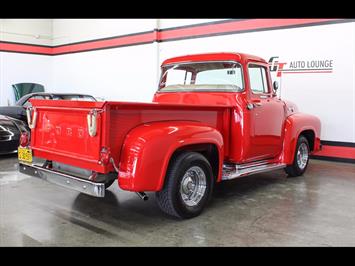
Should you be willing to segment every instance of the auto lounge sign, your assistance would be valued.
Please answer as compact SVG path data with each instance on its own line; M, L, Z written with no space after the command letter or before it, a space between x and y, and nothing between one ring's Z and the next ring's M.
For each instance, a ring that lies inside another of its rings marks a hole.
M284 74L325 74L333 72L333 60L327 59L320 60L296 61L283 62L279 62L279 56L274 56L269 59L269 67L271 72L276 72L276 77L280 77Z

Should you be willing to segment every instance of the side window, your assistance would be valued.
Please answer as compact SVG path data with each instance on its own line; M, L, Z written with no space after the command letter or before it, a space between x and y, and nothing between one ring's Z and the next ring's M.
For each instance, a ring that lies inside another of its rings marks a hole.
M269 93L266 71L265 67L258 65L250 64L248 67L249 78L250 80L250 85L252 92L257 93Z

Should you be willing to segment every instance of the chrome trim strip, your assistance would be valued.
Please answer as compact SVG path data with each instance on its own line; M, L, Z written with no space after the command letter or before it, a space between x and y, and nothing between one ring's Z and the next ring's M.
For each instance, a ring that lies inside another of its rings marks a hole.
M172 63L161 65L161 67L170 66L180 64L178 65L185 64L189 64L208 63L236 63L240 65L242 67L241 63L239 61L231 60L207 60L205 61L185 61Z
M200 89L196 90L190 89L192 90L177 90L161 91L156 92L159 93L167 93L186 92L205 92L218 93L223 92L232 93L236 93L243 92L238 90L233 89L229 90L218 90L210 89L212 90L204 89Z
M250 89L250 90L253 95L261 97L262 96L267 96L267 98L272 98L272 93L273 93L272 88L272 86L270 91L270 84L269 84L271 77L270 70L268 73L268 66L264 65L266 63L260 62L250 61L252 62L248 62L246 67L247 69L247 73L249 78L249 67L250 65L254 65L259 66L265 68L265 70L267 81L268 91L267 93L263 92L256 92L251 89L251 86ZM249 80L249 84L250 86L250 81ZM268 64L267 62L266 64ZM269 76L268 74L269 72ZM271 82L272 84L272 81Z
M92 109L87 115L87 123L89 135L92 137L96 136L97 130L97 115L98 113L96 109Z
M19 165L19 172L36 177L45 180L49 182L60 186L78 191L85 194L97 197L105 197L105 183L97 183L70 175L44 168L38 165L33 165L20 162Z
M272 163L256 163L255 165L251 164L247 166L239 165L235 164L229 165L225 164L223 165L222 180L228 180L240 177L254 174L259 173L271 171L284 168L286 167L286 164Z
M37 117L37 113L36 108L32 107L28 107L26 110L27 119L29 128L32 129L34 129L36 125ZM32 119L31 112L33 109L33 117Z

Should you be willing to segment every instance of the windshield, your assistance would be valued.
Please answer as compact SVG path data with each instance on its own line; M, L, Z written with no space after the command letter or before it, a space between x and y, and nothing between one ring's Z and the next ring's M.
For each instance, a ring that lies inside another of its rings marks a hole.
M163 66L162 70L162 74L159 86L159 90L164 92L173 91L239 91L243 90L243 82L241 66L240 64L233 62L196 62L194 63L186 63Z
M86 95L53 95L53 100L66 100L83 101L96 101L94 97Z

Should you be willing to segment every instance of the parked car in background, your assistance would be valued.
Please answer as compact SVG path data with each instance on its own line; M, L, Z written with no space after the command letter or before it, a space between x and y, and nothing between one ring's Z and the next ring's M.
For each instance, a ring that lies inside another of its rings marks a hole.
M26 123L20 120L15 119L11 117L0 115L0 154L5 154L16 153L19 145L19 141L21 134L26 132L29 133L29 130Z
M13 84L12 86L15 96L15 100L17 101L24 96L28 94L34 93L45 92L45 89L43 85L35 83L16 83L18 84Z
M31 106L30 99L35 99L58 100L72 100L93 101L97 101L94 97L90 95L80 94L58 93L53 93L40 92L28 94L19 99L14 106L0 106L0 115L5 115L16 119L21 120L27 123L26 111L26 107Z

